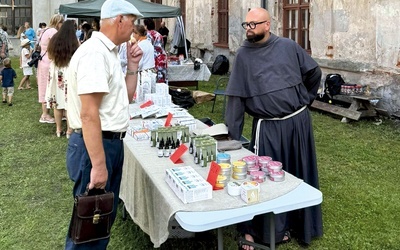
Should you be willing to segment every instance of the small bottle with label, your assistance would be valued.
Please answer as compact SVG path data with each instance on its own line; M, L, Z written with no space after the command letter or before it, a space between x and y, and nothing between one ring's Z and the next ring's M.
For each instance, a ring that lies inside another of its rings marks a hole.
M163 153L164 157L169 157L170 153L170 145L171 147L170 143L170 139L168 138L164 148L164 152Z
M203 166L204 166L204 163L205 161L203 153L200 153L200 165Z
M160 144L159 146L160 142L158 135L157 137L156 142L156 147L159 148Z
M199 158L196 150L194 153L194 162L195 164L199 164Z
M204 152L206 153L206 155L203 160L203 164L202 165L201 163L202 167L207 167L207 163L209 162L209 156L208 151Z
M189 145L189 153L192 154L193 154L193 145L192 140Z
M173 140L171 144L170 155L171 155L175 152L176 148L176 145L174 141Z
M159 158L163 157L164 153L164 144L162 139L161 142L159 144L158 150L158 154L157 154Z

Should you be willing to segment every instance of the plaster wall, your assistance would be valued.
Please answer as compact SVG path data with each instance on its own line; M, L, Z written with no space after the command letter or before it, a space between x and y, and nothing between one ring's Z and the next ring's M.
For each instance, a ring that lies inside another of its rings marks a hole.
M400 0L357 0L353 1L337 0L313 0L310 9L311 14L310 35L312 54L322 68L324 75L331 73L340 73L348 83L354 83L371 87L372 93L382 97L377 106L386 110L391 114L399 114L400 106L400 34L395 30L400 24ZM327 46L333 46L333 56L327 56Z
M53 15L58 13L58 11L60 4L65 4L79 2L76 0L55 0L49 1L37 0L33 0L32 5L32 12L33 22L32 26L35 30L37 29L40 22L44 22L48 25L50 20Z
M230 58L230 62L233 62L235 52L245 37L245 33L241 26L241 25L249 8L260 6L260 0L254 0L245 1L237 0L229 0L229 40L228 42L230 47L226 48L214 44L218 42L218 2L214 0L205 0L201 1L191 0L186 0L186 38L191 41L191 52L193 57L200 57L208 64L212 64L217 55L222 54ZM168 39L172 39L173 35L173 31L175 23L175 19L167 19L166 23L171 32ZM179 0L168 0L164 2L164 4L172 6L179 6Z
M319 64L323 71L323 79L327 73L341 73L347 82L371 86L372 93L381 96L382 100L378 103L378 107L386 109L392 114L400 113L400 33L396 31L400 24L400 0L310 0L310 37L312 56ZM261 6L261 0L229 0L229 38L228 47L217 46L218 36L218 0L186 0L186 38L191 41L191 52L193 57L201 57L207 64L211 65L217 55L223 54L229 58L232 66L235 54L240 45L245 38L245 32L240 25L244 20L248 9ZM76 2L78 0L55 0L51 1L33 0L33 22L32 26L36 29L40 21L48 23L52 15L55 14L61 2L66 3ZM282 0L267 0L265 4L271 15L271 31L282 37ZM167 18L165 23L170 30L169 41L173 38L175 23L175 18ZM163 0L163 4L174 6L179 6L179 0ZM327 56L327 46L333 46L333 56Z

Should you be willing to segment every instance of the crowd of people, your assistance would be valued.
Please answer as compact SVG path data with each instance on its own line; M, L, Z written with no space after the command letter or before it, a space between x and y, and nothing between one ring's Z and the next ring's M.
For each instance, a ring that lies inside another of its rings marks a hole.
M17 88L19 90L23 90L32 89L31 84L31 79L32 75L36 75L38 91L38 101L41 106L41 114L39 120L40 123L57 123L56 136L60 136L65 134L69 138L70 132L62 130L60 126L57 124L58 111L53 111L55 118L51 114L51 110L55 110L53 97L46 96L49 79L49 74L52 61L49 57L47 48L52 38L62 26L64 19L62 15L56 14L50 20L48 25L44 22L40 22L36 31L32 28L29 22L26 22L18 28L16 36L20 41L20 49L19 66L22 70L23 76ZM165 26L165 22L161 21L161 26L157 32L155 29L155 22L150 18L146 18L143 25L136 25L132 37L135 37L139 45L144 52L141 60L140 67L141 72L155 73L155 78L157 83L165 83L167 80L167 54L165 48L170 30ZM82 44L88 40L92 35L94 31L100 31L100 18L95 18L90 24L84 20L78 25L74 20L73 24L75 35L79 43ZM3 27L0 31L0 72L4 67L3 60L8 57L7 28ZM126 44L122 43L118 48L122 68L124 73L126 73ZM33 66L29 64L35 51L40 51L40 59ZM8 95L13 96L15 90L8 87ZM63 121L67 118L64 110L62 117ZM7 82L11 82L14 88L14 78ZM9 67L13 67L10 63Z

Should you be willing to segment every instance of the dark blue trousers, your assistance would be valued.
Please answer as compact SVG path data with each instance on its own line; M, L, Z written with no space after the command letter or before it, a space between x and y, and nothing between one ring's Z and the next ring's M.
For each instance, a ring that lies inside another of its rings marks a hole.
M74 183L73 192L73 198L77 195L85 192L87 185L90 181L90 174L92 166L88 153L86 149L82 134L77 133L73 133L69 140L67 151L66 163L69 176ZM122 175L122 169L124 156L123 141L119 139L103 139L103 143L106 159L106 164L108 172L108 179L105 190L114 192L114 207L112 217L112 223L115 221L119 199L120 186ZM97 250L106 249L109 241L109 239L100 240L92 242L77 245L73 243L67 233L65 249L77 249L81 250L86 249L90 250L95 249Z

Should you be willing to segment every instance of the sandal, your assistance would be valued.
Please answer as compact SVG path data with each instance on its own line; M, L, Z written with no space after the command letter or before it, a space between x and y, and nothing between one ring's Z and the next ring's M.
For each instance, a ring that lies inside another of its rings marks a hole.
M281 244L285 244L290 242L291 240L291 235L289 231L285 231L284 236L281 242L278 243Z
M63 131L58 131L57 130L56 135L59 139L60 137L65 135L66 133Z
M269 243L265 243L259 242L253 236L249 234L244 234L239 240L239 246L238 250L248 249L253 250L254 248L261 249L269 249L270 245ZM291 235L289 231L285 231L282 241L274 243L276 244L274 245L278 245L285 244L291 242Z
M40 123L49 123L54 124L55 122L54 118L50 117L47 117L41 116L39 120Z
M252 245L253 243L254 245L254 240L252 236L248 234L244 234L246 235L243 235L242 239L239 240L239 245L238 250L244 250L242 249L248 250L252 250L255 248ZM250 244L251 243L251 246Z
M24 90L24 88L22 87L18 87L18 90Z

